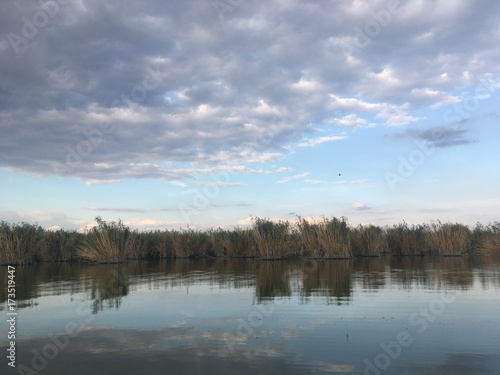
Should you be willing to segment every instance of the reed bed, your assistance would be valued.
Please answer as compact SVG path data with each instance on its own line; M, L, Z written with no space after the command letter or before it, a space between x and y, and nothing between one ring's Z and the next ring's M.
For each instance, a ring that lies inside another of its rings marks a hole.
M365 226L359 225L359 226L351 230L351 237L352 251L354 256L368 256L366 257L378 256L387 250L388 246L387 242L387 238L382 228L371 225Z
M388 228L386 233L387 235L388 248L394 255L423 255L426 249L425 238L425 227L421 225L412 225L411 227L404 221L390 228Z
M125 242L125 246L124 253L126 259L145 259L151 257L148 237L146 233L142 233L136 230L130 232L126 241Z
M54 231L44 231L40 244L40 258L45 261L62 262L70 261L75 259L75 250L82 242L85 236L84 234L73 231L66 231L62 229Z
M319 233L319 226L316 222L311 223L307 220L301 217L298 217L296 225L297 229L299 235L302 248L302 254L307 255L311 257L319 257L320 253L320 246L318 237Z
M170 231L166 231L154 230L156 231L151 231L146 234L149 239L150 247L149 252L153 258L175 258L173 239Z
M88 232L82 244L77 249L77 254L78 258L86 262L107 263L121 263L125 260L127 247L127 241L130 236L130 229L123 224L122 221L108 223L97 217L96 219L97 225Z
M433 253L441 255L450 256L464 255L470 250L470 232L469 228L462 224L456 223L442 223L439 221L428 226L425 231L428 245L428 250Z
M476 253L488 255L496 255L500 254L500 222L496 222L485 226L478 223L471 236L472 238L471 240L473 248Z
M0 264L25 264L32 263L38 260L38 256L40 248L40 244L44 233L44 230L39 226L26 223L10 224L3 221L0 224Z
M255 241L253 229L242 229L238 228L234 230L227 230L221 231L219 239L222 250L224 256L244 258L251 257L249 258L258 257L258 251L257 244Z
M341 219L335 218L323 218L320 222L314 221L311 223L306 219L299 217L296 224L297 229L302 247L302 254L310 258L319 259L336 258L343 259L352 257L352 252L349 235L349 229L347 219L343 217Z
M287 221L282 221L274 222L268 219L254 218L253 233L258 253L261 259L268 260L282 259L293 254L294 245L291 234L292 229L291 224Z
M220 257L258 257L264 260L281 259L298 255L318 259L345 259L357 256L377 256L386 251L396 255L422 255L426 254L449 255L476 254L500 254L500 223L485 225L479 224L472 230L461 224L436 222L430 225L409 225L405 222L389 227L382 228L373 225L350 227L346 218L326 218L312 222L299 217L294 223L257 218L253 218L253 225L249 228L222 229L202 231L190 229L146 231L132 230L121 222L107 222L98 217L94 228L84 233L61 230L45 230L39 226L26 223L10 224L0 221L0 264L25 264L43 261L77 261L104 263L120 263L128 259L187 258Z

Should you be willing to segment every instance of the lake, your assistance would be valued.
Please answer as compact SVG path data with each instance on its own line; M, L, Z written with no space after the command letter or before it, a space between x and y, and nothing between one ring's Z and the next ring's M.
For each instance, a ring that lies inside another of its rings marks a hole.
M16 266L15 369L8 365L9 342L8 338L7 267L0 267L0 278L2 282L0 346L3 354L0 365L2 374L273 374L500 374L500 259L485 257L383 257L350 260L310 260L262 261L254 259L184 259L143 262L130 261L120 265L92 265L73 263L47 263L30 266Z

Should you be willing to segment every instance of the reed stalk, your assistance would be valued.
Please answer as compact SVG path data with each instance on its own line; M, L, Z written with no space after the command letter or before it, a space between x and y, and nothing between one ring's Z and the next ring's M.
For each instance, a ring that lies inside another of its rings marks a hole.
M40 245L43 234L43 229L39 226L26 223L21 223L9 225L9 224L3 221L0 224L0 264L26 264L35 262L40 260Z
M411 227L404 221L387 230L387 238L389 251L396 255L423 255L425 251L425 231L423 226L419 225L412 225Z
M429 250L434 253L447 256L458 255L465 255L470 249L470 230L465 225L457 223L442 223L438 221L426 227L426 236Z
M290 236L291 226L288 221L282 221L274 222L268 219L254 218L253 232L257 249L261 259L268 260L281 259L290 255L291 255L293 246L292 241Z
M339 219L334 217L329 219L324 218L317 226L317 237L319 248L317 254L310 254L309 257L323 258L344 259L351 258L353 255L350 240L349 229L347 219L343 217Z
M78 258L86 262L107 263L122 263L126 256L126 243L131 231L121 221L115 222L107 223L99 217L96 218L97 225L88 232L83 244L79 246L77 252Z
M500 222L496 222L487 226L477 225L473 233L473 237L475 237L476 247L476 251L481 254L488 255L500 255Z
M352 230L351 231L351 237L353 253L354 256L378 256L387 250L387 239L382 229L373 225L365 226L360 225Z

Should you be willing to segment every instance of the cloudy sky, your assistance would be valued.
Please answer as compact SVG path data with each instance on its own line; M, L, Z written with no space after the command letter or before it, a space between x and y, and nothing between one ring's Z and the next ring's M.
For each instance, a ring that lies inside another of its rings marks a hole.
M500 105L500 1L437 0L385 1L227 0L173 1L92 0L3 0L0 7L0 220L37 222L45 227L83 228L97 215L110 220L120 219L135 228L209 227L243 225L253 216L293 220L297 217L347 216L351 223L389 225L399 222L459 221L469 224L498 220L500 176Z

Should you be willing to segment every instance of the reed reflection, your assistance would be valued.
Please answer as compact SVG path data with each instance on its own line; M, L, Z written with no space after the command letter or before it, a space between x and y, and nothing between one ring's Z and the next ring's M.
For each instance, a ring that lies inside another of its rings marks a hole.
M361 287L364 289L376 290L381 289L386 285L386 277L387 259L383 257L376 258L372 257L368 258L364 257L353 260L353 267L354 277L356 281L356 285Z
M85 271L86 288L89 299L93 300L92 311L95 314L101 311L105 308L113 308L118 309L122 302L122 298L128 295L129 291L129 284L126 272L122 264L118 264L111 265L102 267L99 265L88 267Z
M255 295L258 303L271 300L277 297L291 297L290 278L284 262L276 261L261 261L258 266L256 278Z
M391 283L401 286L406 289L410 289L415 286L431 289L470 289L473 285L473 263L469 257L394 257L390 259L391 279Z
M500 288L500 259L496 257L431 257L409 256L405 257L384 256L377 258L362 258L351 260L319 260L291 259L284 261L265 261L254 259L165 259L155 262L128 261L123 264L92 265L76 263L47 263L16 267L16 298L19 309L36 307L39 299L46 296L83 294L85 298L93 301L95 313L107 308L119 308L124 297L141 289L158 290L197 285L207 285L212 288L227 289L254 289L257 303L278 298L298 296L301 303L310 303L314 297L327 297L327 303L343 304L351 302L353 289L360 288L376 291L389 285L410 290L414 288L469 290L479 283L481 288ZM0 288L0 310L5 310L7 303L7 288ZM7 267L0 267L0 280L7 280Z
M310 303L312 297L326 297L326 302L330 304L334 303L338 305L348 304L351 298L352 286L353 263L349 260L345 260L332 261L329 260L325 261L317 261L315 270L311 270L308 272L303 272L303 287L300 293L300 297L301 303Z

